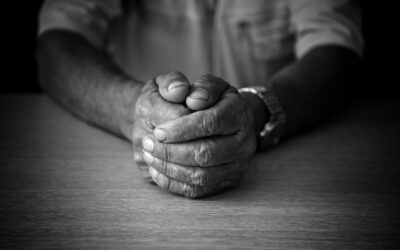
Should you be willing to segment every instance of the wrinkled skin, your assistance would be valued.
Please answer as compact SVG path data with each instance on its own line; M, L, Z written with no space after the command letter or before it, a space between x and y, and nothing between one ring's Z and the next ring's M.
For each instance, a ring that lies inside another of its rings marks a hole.
M256 148L256 132L254 126L254 113L248 102L232 87L221 79L207 74L193 84L190 89L181 86L180 90L174 89L176 93L167 93L168 86L178 78L188 83L182 74L174 72L169 74L160 76L146 84L136 104L133 138L135 161L137 165L148 179L152 179L158 186L171 192L193 198L214 194L235 186L249 166L250 159L254 155Z
M134 160L136 165L141 171L143 177L149 181L153 181L149 173L149 167L144 161L142 155L142 140L144 136L152 134L155 127L163 123L188 114L191 112L188 108L181 104L177 103L182 97L187 95L189 88L189 84L185 78L177 73L173 75L171 73L168 80L172 83L175 82L175 78L179 78L180 87L174 88L173 91L167 92L166 91L167 86L158 84L157 78L150 80L145 84L137 101L135 106L133 128L132 139ZM163 93L163 97L160 95Z

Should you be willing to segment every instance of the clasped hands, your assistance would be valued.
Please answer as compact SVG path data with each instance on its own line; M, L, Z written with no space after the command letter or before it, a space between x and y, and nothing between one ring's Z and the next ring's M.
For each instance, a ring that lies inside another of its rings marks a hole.
M210 75L205 75L191 84L182 73L174 72L167 74L161 75L147 82L143 87L135 105L133 131L132 138L135 163L147 180L155 182L158 186L171 192L193 198L214 194L235 186L249 166L250 160L256 150L257 144L256 140L257 134L255 123L255 112L250 104L236 89L220 78Z

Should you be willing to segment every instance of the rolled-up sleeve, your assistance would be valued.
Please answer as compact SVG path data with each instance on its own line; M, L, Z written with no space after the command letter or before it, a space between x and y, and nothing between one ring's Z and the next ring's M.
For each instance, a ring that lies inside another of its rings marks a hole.
M83 36L91 43L95 46L101 48L105 45L106 37L110 21L121 14L121 7L120 0L46 0L41 9L39 16L39 26L38 35L42 34L47 31L53 29L60 29L75 32Z
M356 52L361 56L363 51L363 40L361 32L361 16L360 9L356 1L346 0L290 0L290 6L292 17L291 21L297 35L296 46L295 50L297 58L300 58L313 48L324 45L337 45L344 46Z

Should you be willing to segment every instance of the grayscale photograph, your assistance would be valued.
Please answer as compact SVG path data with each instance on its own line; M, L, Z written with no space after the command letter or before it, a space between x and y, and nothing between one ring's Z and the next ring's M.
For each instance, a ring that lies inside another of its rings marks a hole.
M222 249L322 249L400 249L400 114L398 9L385 2L349 0L33 0L4 2L2 20L3 66L0 92L0 249Z

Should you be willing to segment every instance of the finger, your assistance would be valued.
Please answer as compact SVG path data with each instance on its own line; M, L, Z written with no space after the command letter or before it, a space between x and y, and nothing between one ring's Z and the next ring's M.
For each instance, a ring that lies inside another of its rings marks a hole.
M181 195L185 196L189 198L197 198L215 194L228 189L234 186L238 182L227 181L216 185L199 187L199 186L192 185L185 183L169 178L163 174L154 169L155 168L150 167L149 172L153 180L156 184L162 188L171 192L172 193Z
M213 105L217 102L224 91L229 87L228 83L220 78L214 76L209 74L203 76L198 80L193 83L191 92L186 99L186 104L190 109L195 110L201 110L209 107Z
M195 112L185 116L172 120L167 121L163 124L157 126L154 131L154 136L158 141L171 142L180 142L187 141L202 137L221 135L227 135L232 134L238 131L244 123L248 123L250 121L243 121L246 119L243 113L243 103L238 95L234 91L233 87L232 89L228 89L220 101L215 105L208 109Z
M164 161L158 158L154 157L149 153L143 150L142 154L144 161L150 166L159 172L172 179L185 183L197 186L203 186L216 185L230 178L234 175L240 173L240 163L234 163L226 164L209 168L194 167L188 166L184 166Z
M138 168L143 179L149 182L153 182L149 172L149 165L144 161L143 156L140 152L134 151L133 154L134 161L134 165Z
M145 134L149 134L148 132L146 133L145 128L140 126L137 126L137 124L134 124L132 135L132 143L133 149L132 147L133 155L134 165L138 168L141 174L144 179L150 182L153 182L151 177L150 177L148 169L148 165L144 160L142 154L141 155L142 147L141 142L143 137Z
M226 163L230 163L253 154L256 148L256 140L253 138L243 139L241 135L232 135L228 136L221 136L210 138L200 139L188 142L180 143L164 143L156 141L152 136L145 136L142 141L142 146L144 150L150 153L154 156L165 161L186 166L193 166L208 167L220 165Z
M155 81L159 88L159 91L161 95L165 100L176 103L182 103L186 98L189 92L190 84L186 77L181 73L176 71L156 77Z

